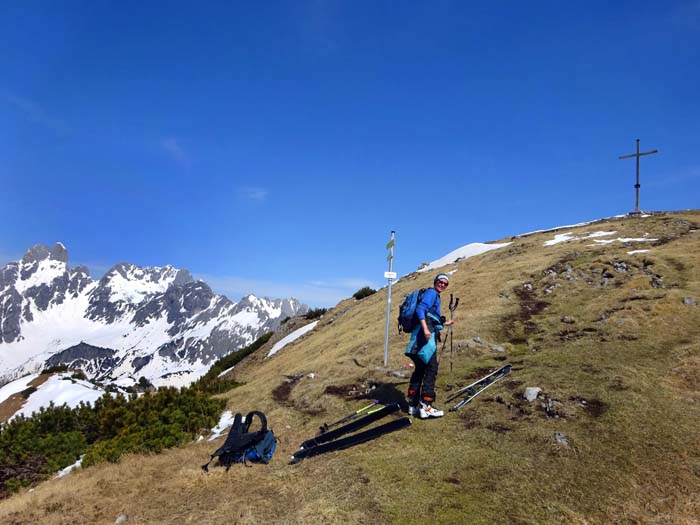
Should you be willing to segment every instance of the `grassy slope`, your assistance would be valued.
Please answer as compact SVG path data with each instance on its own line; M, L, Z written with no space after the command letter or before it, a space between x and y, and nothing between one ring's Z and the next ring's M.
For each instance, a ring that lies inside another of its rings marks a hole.
M315 331L266 360L266 347L233 371L246 385L224 395L231 410L263 409L281 442L270 466L236 467L229 472L214 468L207 476L199 468L216 445L196 444L153 457L131 456L116 465L103 465L54 481L0 503L0 522L113 523L119 513L129 514L129 523L640 523L694 523L700 513L700 441L700 306L684 305L684 297L700 298L700 252L699 211L638 219L614 219L571 230L575 233L616 230L614 237L653 237L660 242L591 246L591 239L543 247L551 232L512 239L512 245L456 264L449 291L462 299L454 332L453 381L460 386L507 361L513 364L513 374L459 412L434 421L417 421L408 429L355 448L304 461L292 467L285 463L300 441L313 435L320 423L333 420L368 402L357 397L372 385L384 400L401 399L407 382L382 370L385 294L379 293L360 301L343 301L325 316ZM396 283L394 301L415 287L430 285L431 275L414 274ZM390 355L392 370L401 369L406 337L391 336ZM438 380L438 398L444 399L451 380L448 344ZM529 404L520 396L527 385L543 388L541 399ZM556 443L555 432L565 433L569 446ZM649 247L650 253L627 255L627 251ZM505 354L490 349L491 343L505 346ZM327 389L347 395L329 395Z

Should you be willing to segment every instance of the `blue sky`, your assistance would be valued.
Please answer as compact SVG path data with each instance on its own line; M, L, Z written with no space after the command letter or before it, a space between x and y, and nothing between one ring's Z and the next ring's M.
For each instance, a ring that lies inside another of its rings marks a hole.
M2 2L0 10L0 264L17 259L33 244L65 243L72 264L87 264L95 278L117 262L186 268L234 300L246 293L276 297L295 296L313 306L329 306L365 285L380 286L387 266L385 245L392 229L397 231L395 270L402 275L467 243L489 241L524 232L626 213L634 208L634 160L617 157L634 152L637 137L643 150L659 149L661 153L641 159L641 208L649 211L698 208L700 108L700 1L632 2L301 1L292 2Z

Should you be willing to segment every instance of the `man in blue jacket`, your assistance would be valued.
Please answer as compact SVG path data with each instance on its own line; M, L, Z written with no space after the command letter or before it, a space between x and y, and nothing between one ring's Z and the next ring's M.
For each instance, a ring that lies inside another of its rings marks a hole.
M435 385L438 369L436 336L439 330L454 323L453 319L446 322L441 317L441 308L440 293L446 289L449 283L449 277L442 272L434 278L434 287L426 290L416 308L415 314L418 322L411 335L405 354L411 358L415 365L415 369L411 377L408 391L409 405L409 415L416 416L422 419L441 417L445 414L441 411L431 406L435 399Z

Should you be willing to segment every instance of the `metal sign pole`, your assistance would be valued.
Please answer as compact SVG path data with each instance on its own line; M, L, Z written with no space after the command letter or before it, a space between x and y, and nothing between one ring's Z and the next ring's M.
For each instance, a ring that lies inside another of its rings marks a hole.
M393 281L396 277L396 273L393 270L394 244L395 244L395 231L391 230L391 240L387 243L386 248L390 250L389 256L387 258L389 262L389 271L384 273L384 277L388 279L386 316L385 335L384 348L384 367L388 368L388 349L389 337L390 319L391 303L392 285Z

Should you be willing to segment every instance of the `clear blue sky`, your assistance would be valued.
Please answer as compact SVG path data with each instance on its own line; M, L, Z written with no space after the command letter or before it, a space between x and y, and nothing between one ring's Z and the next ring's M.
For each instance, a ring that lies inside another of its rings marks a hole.
M33 244L65 243L72 264L88 264L95 278L117 262L186 268L235 300L247 292L275 297L295 296L314 306L329 306L364 285L382 286L390 230L397 231L395 270L401 275L466 243L495 240L518 233L626 213L634 208L634 159L618 160L618 156L634 152L637 137L643 150L660 149L660 154L642 158L641 209L654 210L698 208L700 175L700 1L638 2L297 1L283 2L83 2L7 1L0 6L0 264L19 258Z

